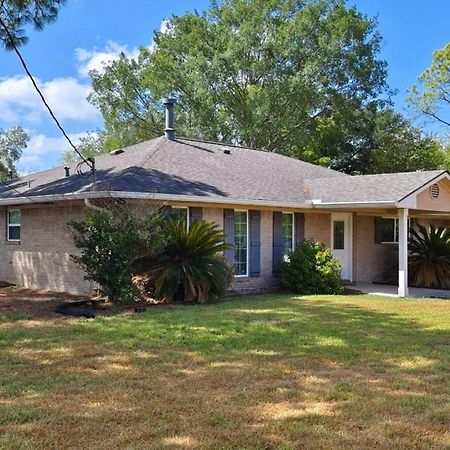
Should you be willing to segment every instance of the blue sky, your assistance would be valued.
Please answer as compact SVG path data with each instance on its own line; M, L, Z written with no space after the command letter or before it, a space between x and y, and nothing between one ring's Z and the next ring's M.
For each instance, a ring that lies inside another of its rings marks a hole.
M158 30L165 19L174 14L181 14L187 10L202 10L208 6L209 0L168 1L158 0L127 0L125 9L122 2L112 2L108 0L70 0L62 10L56 23L50 25L42 32L30 32L30 42L21 50L31 69L38 80L49 102L66 129L75 140L87 131L94 130L102 125L101 117L96 109L85 101L90 89L88 70L124 51L131 55L135 54L140 46L151 44L154 30ZM430 64L433 51L442 47L450 41L448 22L450 15L450 2L446 0L435 0L428 2L417 0L354 0L349 2L371 17L377 16L383 40L381 57L387 60L390 86L399 91L394 99L396 109L404 113L406 91L415 81L417 76ZM48 117L26 79L14 53L0 52L0 129L20 124L30 132L31 140L19 164L19 170L28 172L54 166L60 163L62 154L68 147Z

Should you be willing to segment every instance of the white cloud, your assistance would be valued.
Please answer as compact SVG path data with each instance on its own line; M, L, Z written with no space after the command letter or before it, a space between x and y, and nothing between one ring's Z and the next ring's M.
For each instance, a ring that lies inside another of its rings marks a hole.
M82 48L77 48L75 52L78 63L78 72L80 76L85 77L89 76L89 71L96 70L101 73L104 69L104 65L119 58L120 54L123 53L129 58L135 59L139 53L139 48L136 47L129 50L126 45L122 45L114 41L109 40L104 48L100 50L100 49L87 50Z
M86 98L92 89L89 85L80 83L77 79L70 77L65 78L58 78L45 82L35 79L48 103L58 119L62 120L67 119L82 121L90 121L99 118L99 112L95 107L87 102ZM0 122L17 123L23 120L33 123L38 123L47 113L43 104L28 78L24 76L16 76L9 78L0 78Z
M78 74L82 77L88 77L90 71L95 70L102 73L106 64L119 58L120 54L123 53L127 58L136 59L139 54L139 47L127 48L129 47L112 40L108 40L104 48L102 49L96 48L89 50L82 48L76 48L75 53L78 64ZM159 32L163 34L170 32L169 21L168 19L163 19L160 25ZM148 47L149 49L153 49L154 43L152 42Z
M50 137L44 134L34 134L30 133L30 140L21 157L17 165L18 169L21 174L41 170L52 165L60 164L61 159L64 153L69 147L67 140L63 137ZM88 133L75 133L68 136L76 146L80 139Z

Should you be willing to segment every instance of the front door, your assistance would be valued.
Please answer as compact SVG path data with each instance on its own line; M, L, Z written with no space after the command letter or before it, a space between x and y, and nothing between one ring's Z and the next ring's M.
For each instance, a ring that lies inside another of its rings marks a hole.
M352 213L332 213L331 236L331 246L334 257L340 260L342 269L342 279L352 281Z

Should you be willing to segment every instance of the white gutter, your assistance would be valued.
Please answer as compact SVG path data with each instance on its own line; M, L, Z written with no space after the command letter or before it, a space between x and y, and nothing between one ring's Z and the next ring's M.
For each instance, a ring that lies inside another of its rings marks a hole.
M139 192L107 191L87 191L68 194L52 195L39 195L28 197L12 197L4 199L0 199L0 206L14 206L31 204L36 203L47 203L71 200L84 200L87 206L92 206L88 199L107 198L116 198L140 200L152 200L197 203L212 203L230 205L265 206L279 208L316 209L345 208L392 208L397 206L395 201L341 202L323 202L320 200L308 200L304 203L292 202L279 202L255 199L235 199L224 197L212 197L204 196L163 194Z
M26 197L20 197L0 199L0 206L14 206L38 203L48 203L60 201L77 200L84 200L88 208L93 206L88 199L105 198L119 198L124 199L147 200L198 203L209 203L268 207L285 208L305 209L356 208L390 208L397 207L397 201L337 202L323 202L317 199L313 200L308 200L304 203L267 201L256 199L234 199L225 197L193 196L169 194L127 192L121 191L87 191L83 192L55 195L46 195Z
M168 194L146 193L127 192L117 191L87 191L85 192L55 195L46 195L26 197L16 197L4 199L0 199L0 206L13 206L38 203L49 203L58 201L79 200L102 198L114 198L144 200L170 201L179 202L202 203L211 203L237 205L260 206L286 208L292 208L309 209L313 207L311 204L292 202L282 202L248 199L234 199L225 197L193 196Z
M320 200L311 200L311 203L315 209L343 208L390 208L398 206L396 201L363 201L341 202L323 202Z

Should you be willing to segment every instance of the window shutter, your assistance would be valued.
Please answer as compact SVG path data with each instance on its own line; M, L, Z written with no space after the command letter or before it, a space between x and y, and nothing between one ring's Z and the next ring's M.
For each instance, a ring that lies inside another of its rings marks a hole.
M294 250L305 238L305 217L304 213L295 213L294 217L295 235L295 241Z
M189 207L189 223L191 224L197 221L201 221L203 217L203 209L200 207Z
M224 255L230 265L233 266L234 264L234 210L230 209L224 209L224 227L225 243L230 244L230 248L224 251Z
M250 277L260 277L260 261L261 239L260 222L261 224L261 215L260 211L249 211L250 229Z
M165 205L160 208L161 215L162 214L165 218L169 218L171 213L172 207L169 205Z
M281 261L283 256L282 228L282 212L274 212L273 215L273 262L272 260L273 268L273 272L277 272Z
M381 217L376 217L374 218L375 228L375 243L377 244L381 244L383 241L383 218Z

